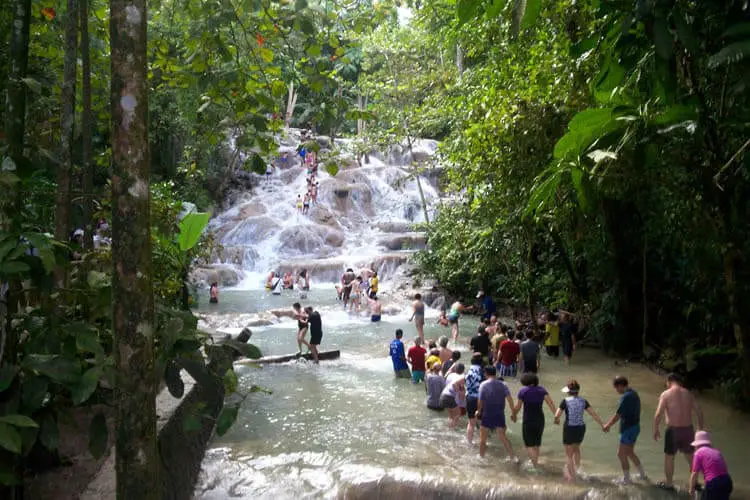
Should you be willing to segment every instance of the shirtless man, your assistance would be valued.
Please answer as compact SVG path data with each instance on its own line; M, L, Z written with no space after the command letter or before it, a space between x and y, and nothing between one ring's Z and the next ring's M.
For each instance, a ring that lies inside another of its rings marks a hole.
M343 291L343 296L344 308L346 309L349 302L352 289L352 284L356 277L355 273L351 268L347 268L346 272L342 276L341 280Z
M694 434L692 416L695 412L698 430L704 429L704 419L702 411L697 401L692 393L683 387L682 378L676 374L668 374L666 381L667 389L660 396L653 423L653 436L657 442L660 438L660 425L663 416L666 424L664 439L665 467L665 481L657 484L662 489L673 490L674 460L678 451L684 454L690 467L692 465L693 451L691 444Z

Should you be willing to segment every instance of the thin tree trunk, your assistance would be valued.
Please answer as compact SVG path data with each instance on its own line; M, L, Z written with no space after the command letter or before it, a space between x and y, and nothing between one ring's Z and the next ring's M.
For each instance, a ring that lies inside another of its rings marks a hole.
M67 7L65 25L64 57L62 91L61 96L62 104L60 145L61 151L57 174L56 214L55 237L58 241L67 242L70 225L71 183L72 167L72 155L74 136L75 93L76 77L78 18L77 0L67 0ZM65 270L59 266L55 271L55 281L58 287L63 287L65 279Z
M6 99L6 139L8 146L8 156L18 163L23 155L24 145L26 95L26 85L23 81L27 73L29 46L29 33L31 4L31 0L14 0L13 5L13 19L10 45L9 78Z
M286 113L285 118L285 127L287 128L290 126L297 100L297 93L295 90L294 83L290 81L289 88L289 92L288 96Z
M416 162L414 160L412 141L411 137L408 131L408 125L405 117L404 119L404 129L406 133L407 142L410 155L412 168L417 185L424 216L426 224L430 224L427 204L419 175L419 173Z
M147 17L146 0L110 0L112 147L112 244L113 278L112 286L114 347L117 374L115 394L116 408L116 461L117 499L155 499L160 497L155 403L156 381L153 339L155 334L151 255L149 170L147 59Z
M81 121L82 153L81 164L83 173L82 178L84 233L84 248L90 251L93 247L93 230L94 226L93 219L94 206L93 189L92 140L91 78L89 33L88 28L88 0L79 0L80 28L81 37L80 46L82 69L82 108Z
M459 43L456 47L456 65L458 72L460 78L463 75L464 69L464 54L462 48Z

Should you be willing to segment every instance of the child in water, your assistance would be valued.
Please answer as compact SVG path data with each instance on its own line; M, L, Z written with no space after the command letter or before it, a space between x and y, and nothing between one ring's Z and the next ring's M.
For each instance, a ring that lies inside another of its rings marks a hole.
M209 303L213 304L217 304L218 302L218 284L217 282L213 282L210 286L210 291L209 289L210 296Z

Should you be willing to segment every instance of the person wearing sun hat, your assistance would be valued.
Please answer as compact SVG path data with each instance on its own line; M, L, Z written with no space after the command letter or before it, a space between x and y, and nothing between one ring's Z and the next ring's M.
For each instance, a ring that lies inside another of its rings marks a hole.
M705 483L701 497L702 500L728 500L733 490L733 485L726 462L719 450L713 447L710 433L706 431L697 431L691 445L695 448L690 477L690 497L694 496L698 474L703 473Z
M566 465L564 469L564 475L567 481L574 482L576 477L577 470L580 466L581 460L580 446L584 438L586 430L584 418L584 411L589 413L602 429L604 425L599 416L587 400L579 396L580 386L576 380L571 379L561 391L567 395L560 404L555 414L555 424L559 426L561 414L565 412L565 420L563 428L563 440L566 456Z

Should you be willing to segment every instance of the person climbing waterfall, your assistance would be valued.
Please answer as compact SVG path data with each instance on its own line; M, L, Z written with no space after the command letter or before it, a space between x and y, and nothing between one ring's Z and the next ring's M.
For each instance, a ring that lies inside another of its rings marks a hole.
M463 309L463 304L459 301L457 301L452 304L450 309L447 315L447 319L451 326L451 337L454 342L458 339L459 331L459 318Z
M376 271L372 271L372 276L369 281L369 297L376 300L378 291L379 284L378 275Z
M393 366L396 378L411 378L411 372L408 367L405 352L405 348L402 340L403 332L400 328L395 331L395 338L390 342L389 351Z
M209 292L210 297L209 299L209 303L214 304L218 304L218 284L217 282L213 282L210 287Z
M301 194L298 194L296 202L296 206L298 214L302 214L303 210L303 200Z
M273 166L269 163L267 166L265 174L266 180L266 184L270 184L271 183L271 179L273 172Z
M377 297L369 299L369 303L371 311L371 322L380 322L382 315L382 305L379 301Z
M312 307L309 306L304 309L307 316L310 333L310 338L309 345L315 365L319 363L318 352L318 347L321 343L323 334L322 329L322 320L319 312L315 311Z
M284 287L284 283L281 277L279 272L275 272L273 278L271 282L271 289L272 295L276 296L280 296Z
M302 345L307 346L308 350L311 351L310 344L305 339L308 328L308 318L300 303L293 303L294 318L297 319L298 330L297 334L298 354L302 355Z
M351 289L350 302L350 307L349 312L358 315L360 311L361 297L361 290L360 288L362 281L361 277L357 277L356 279L352 281Z
M345 272L342 276L341 280L343 291L343 296L344 308L346 309L349 303L350 298L351 294L353 281L355 280L356 276L352 268L347 268Z
M640 433L640 425L641 403L637 392L630 388L626 377L616 376L613 382L613 386L617 393L621 395L617 410L608 422L604 425L603 429L606 433L615 423L620 422L620 442L617 454L623 471L623 478L617 481L617 484L631 484L629 461L633 462L639 472L639 479L646 481L647 477L641 462L634 449L638 437Z
M302 214L304 215L308 215L309 213L310 203L311 197L309 191L305 194L303 201L303 207Z
M414 297L414 300L412 304L413 313L409 320L411 323L412 319L414 321L418 336L424 340L425 305L422 299L421 294L417 293Z

